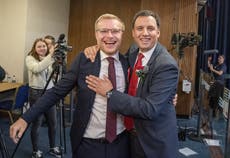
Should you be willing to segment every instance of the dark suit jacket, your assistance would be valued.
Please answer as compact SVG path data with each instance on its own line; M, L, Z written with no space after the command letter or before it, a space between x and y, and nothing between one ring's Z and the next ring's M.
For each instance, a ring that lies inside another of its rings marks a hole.
M118 113L134 117L135 127L136 128L139 140L147 157L148 158L176 158L177 146L177 136L176 115L174 106L172 104L172 100L176 92L178 81L178 67L176 62L174 59L161 44L158 43L155 50L152 55L147 65L149 66L149 70L145 78L144 82L140 83L138 87L137 94L138 97L133 97L123 93L114 90L109 100L109 104L112 110ZM138 51L134 51L136 52L129 54L129 62L132 68L134 65Z
M73 155L79 146L80 142L82 138L88 123L92 109L92 106L94 102L95 96L95 92L91 91L87 86L86 81L85 83L86 76L92 74L99 77L100 68L101 64L100 57L100 53L97 53L96 59L93 63L85 57L84 53L80 53L74 61L71 66L69 71L65 74L55 87L47 91L33 106L29 111L25 113L22 117L26 122L30 123L51 106L64 97L77 85L77 105L74 114L73 121L70 134L71 138L71 143ZM120 54L119 59L122 65L126 77L128 67L128 63L126 58Z

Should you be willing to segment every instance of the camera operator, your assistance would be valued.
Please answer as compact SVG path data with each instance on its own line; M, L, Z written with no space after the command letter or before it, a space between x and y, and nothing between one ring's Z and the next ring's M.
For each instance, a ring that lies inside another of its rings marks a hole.
M42 95L45 88L47 85L47 90L53 87L54 84L52 80L49 81L51 82L47 82L49 78L52 73L53 69L52 65L53 65L55 61L53 57L54 51L54 45L50 43L50 48L48 48L48 45L44 39L40 38L35 40L31 50L28 54L26 58L26 65L28 70L29 80L29 88L30 86L29 95L29 101L31 106L34 106L33 105L38 98ZM50 147L49 153L56 157L60 157L61 153L58 147L55 147L55 139L57 122L56 115L56 106L52 106L48 111L43 114L46 118L48 125L48 132ZM42 120L42 116L36 119L36 120L32 122L31 133L31 138L33 149L32 158L41 158L42 156L42 151L40 151L38 147L39 127L41 126ZM51 43L53 43L53 39L51 37ZM46 40L48 39L47 37Z
M218 62L214 67L212 63L212 58L210 55L208 58L208 67L211 73L214 77L215 80L214 81L211 85L209 91L209 105L212 109L212 116L214 117L218 117L219 110L222 110L218 108L218 101L219 97L223 95L223 91L225 83L224 76L227 70L227 68L224 62L225 58L222 54L218 56Z
M211 63L212 57L210 57L212 56L208 57L208 66L211 72L212 74L213 72L214 79L219 81L220 83L224 85L225 84L224 75L226 73L227 69L225 62L224 64L225 56L221 54L221 55L218 56L218 62L217 64L213 66L212 61Z

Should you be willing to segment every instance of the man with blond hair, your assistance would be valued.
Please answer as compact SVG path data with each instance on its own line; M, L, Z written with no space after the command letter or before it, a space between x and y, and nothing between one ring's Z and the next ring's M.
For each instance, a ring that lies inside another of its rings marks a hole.
M95 34L98 45L100 49L93 63L85 57L82 51L76 58L72 64L70 69L56 85L55 87L45 93L35 104L35 105L13 124L10 129L10 137L17 143L30 122L31 122L65 96L76 86L77 88L77 105L74 113L74 117L70 134L71 138L72 154L72 158L94 158L92 157L101 158L129 158L129 144L128 137L123 122L123 116L112 112L107 107L107 98L95 93L88 88L85 79L87 75L92 74L99 77L105 76L113 76L114 86L119 92L124 92L127 86L126 77L128 66L126 59L118 52L121 44L123 32L125 29L124 23L117 16L110 14L103 14L95 21Z

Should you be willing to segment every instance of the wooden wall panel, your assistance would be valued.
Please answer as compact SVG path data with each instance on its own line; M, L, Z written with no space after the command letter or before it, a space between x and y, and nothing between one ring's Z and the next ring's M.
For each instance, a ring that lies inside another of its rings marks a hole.
M69 33L68 37L69 45L73 45L73 52L68 54L68 64L70 63L76 54L88 46L96 44L94 33L94 22L101 14L106 13L110 13L114 14L118 16L124 21L126 26L126 30L123 39L123 43L121 47L121 52L126 52L130 44L133 42L131 34L131 22L133 17L135 13L141 9L150 9L156 12L160 15L161 19L161 34L159 39L162 44L166 46L169 51L175 58L177 60L181 70L180 77L178 92L179 97L178 102L176 109L178 115L185 115L190 116L191 111L194 101L194 89L192 89L192 93L187 94L181 91L182 88L181 85L183 79L189 79L192 83L193 87L194 88L195 73L196 57L196 48L194 47L184 49L184 57L181 59L179 59L177 54L173 48L171 44L171 37L173 33L182 32L180 33L194 32L196 33L198 28L196 7L197 8L196 0L124 0L78 0L71 0L70 14L69 23Z
M171 44L171 38L173 33L179 33L177 32L184 33L193 32L197 33L198 27L197 4L196 0L142 0L141 9L149 9L153 10L159 14L161 19L161 34L159 39L162 44L166 46L170 53L174 56L177 61L180 68L180 78L178 86L178 103L176 107L177 115L190 116L192 107L194 103L194 91L195 81L196 59L196 46L184 49L184 57L180 59L177 53L173 48ZM185 78L192 82L192 90L189 94L182 92L182 82Z
M181 70L180 75L180 80L178 88L178 93L180 97L178 101L178 105L176 109L178 115L186 115L190 116L191 114L191 110L194 104L195 79L196 63L196 56L197 58L196 50L196 46L188 48L190 47L184 49L184 56L182 59L178 60ZM198 21L197 8L197 4L195 0L191 1L192 0L180 0L179 7L179 15L178 28L178 32L186 33L191 32L195 32L197 35L198 29ZM192 91L188 94L182 92L182 80L184 79L188 79L192 84Z
M112 1L104 0L71 0L70 14L69 25L69 44L73 46L73 52L68 54L68 63L70 63L76 54L83 50L85 48L92 45L96 44L94 33L94 23L98 17L102 14L107 13L111 13L116 15L121 18L125 22L126 30L123 36L123 42L121 46L121 52L126 52L129 47L129 45L133 42L131 34L131 23L133 15L140 9L140 0L110 0Z

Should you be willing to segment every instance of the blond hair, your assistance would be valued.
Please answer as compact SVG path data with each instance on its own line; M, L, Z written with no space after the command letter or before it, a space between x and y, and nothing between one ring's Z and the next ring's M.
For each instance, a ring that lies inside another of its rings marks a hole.
M113 19L117 20L121 23L122 31L125 31L125 27L124 23L120 18L115 15L107 13L106 14L102 14L95 22L95 31L98 29L97 26L100 21L104 19Z

